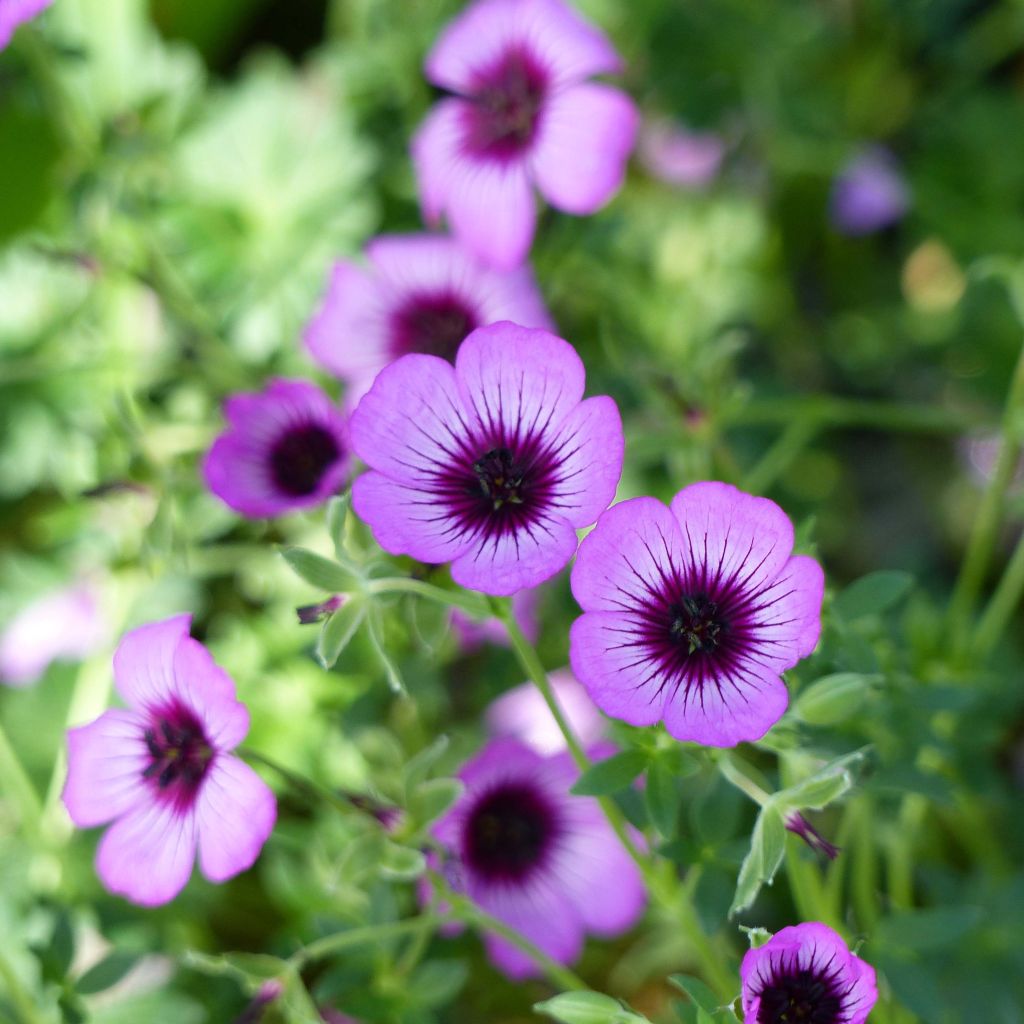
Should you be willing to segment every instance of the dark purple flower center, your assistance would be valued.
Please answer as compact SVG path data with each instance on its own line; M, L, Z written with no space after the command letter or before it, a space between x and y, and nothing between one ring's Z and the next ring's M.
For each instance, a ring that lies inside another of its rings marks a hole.
M548 89L548 76L538 63L522 50L511 50L490 70L480 75L470 97L467 144L473 154L505 159L518 155L528 148L534 137L539 117Z
M308 496L317 490L325 472L335 463L340 454L340 448L334 435L327 428L315 423L306 423L291 428L276 441L270 452L269 459L271 475L277 488L287 496L296 498Z
M843 1012L843 995L836 976L829 971L794 967L781 973L777 973L761 992L757 1024L844 1024L847 1015Z
M179 801L188 802L194 797L214 757L214 750L206 736L201 723L193 712L183 706L176 704L159 712L143 734L150 760L143 772L143 777L154 782L158 790Z
M677 603L671 606L669 610L671 616L670 635L676 642L686 646L688 656L700 651L711 652L718 648L724 624L718 617L718 605L702 593L690 596L685 596Z
M423 353L437 356L453 362L458 348L467 335L479 325L475 315L462 300L452 294L416 296L406 303L394 316L392 328L392 345L394 358L410 353Z
M539 521L552 506L559 476L562 453L556 451L538 436L532 435L524 439L501 437L471 440L455 455L452 465L441 473L438 482L439 496L456 520L460 530L476 535L493 536L514 533Z
M512 782L497 786L481 798L469 813L465 826L463 845L463 858L468 868L488 881L521 881L543 863L560 830L557 813L543 793L529 784Z

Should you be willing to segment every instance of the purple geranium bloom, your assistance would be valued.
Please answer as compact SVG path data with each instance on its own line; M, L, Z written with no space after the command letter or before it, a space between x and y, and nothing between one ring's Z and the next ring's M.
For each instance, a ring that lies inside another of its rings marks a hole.
M527 682L503 694L490 704L485 717L489 729L494 735L517 738L542 755L556 754L566 749L565 738L540 692L532 682ZM574 734L583 746L591 746L602 739L606 731L606 719L602 716L585 690L568 669L550 672L550 682L556 698Z
M909 207L911 195L892 155L882 147L871 147L861 151L847 163L834 182L831 197L831 218L835 226L846 235L858 236L875 232L901 219Z
M305 343L315 361L349 384L347 399L355 405L384 366L408 353L426 353L454 361L459 344L475 328L506 319L528 327L551 328L552 323L531 271L525 267L503 272L484 265L456 239L438 235L381 236L366 246L370 267L365 269L350 260L337 263L322 307L306 328Z
M824 578L820 565L808 556L792 556L793 526L778 505L721 483L703 482L678 492L669 509L653 498L635 498L608 509L582 544L571 578L573 594L585 612L571 629L570 658L574 671L602 711L635 725L648 725L663 719L671 736L720 747L758 739L782 716L789 698L780 674L812 651L819 637Z
M25 687L37 681L54 660L81 660L96 651L104 640L105 629L94 589L83 584L48 594L32 602L13 617L0 634L0 681L15 687Z
M621 421L615 402L603 395L582 401L585 374L582 362L569 343L546 332L505 322L474 330L460 348L454 366L436 356L408 354L383 370L352 416L351 428L354 451L374 470L355 480L352 504L385 550L432 563L451 561L453 578L461 585L495 595L510 595L543 582L567 564L577 548L576 530L593 522L613 497L622 466L623 440Z
M725 143L716 134L692 132L671 120L655 119L644 124L640 134L639 157L642 164L651 175L668 184L686 188L698 188L709 184L717 174L725 154Z
M615 835L594 798L572 796L569 792L579 773L567 753L546 758L517 741L503 738L493 741L458 773L467 788L456 804L433 828L434 837L451 852L460 889L475 903L523 935L560 963L571 964L580 956L585 932L612 937L628 929L642 913L646 898L640 873ZM537 973L537 964L499 936L488 935L485 941L490 960L510 977L521 978Z
M782 1024L789 1021L804 1021L808 1024L864 1024L877 999L875 969L851 952L838 934L824 924L814 922L781 929L765 945L746 952L741 967L743 1019L751 1024Z
M199 642L189 636L190 615L181 615L128 632L114 654L114 685L130 708L108 710L92 723L68 732L68 774L62 797L74 824L84 828L113 822L98 846L96 866L106 888L146 907L166 903L177 895L189 879L198 848L200 868L209 881L221 882L252 866L275 823L276 803L273 793L249 766L230 753L244 738L250 725L247 709L236 700L234 683Z
M274 379L262 393L232 395L223 407L230 428L216 439L204 463L204 475L210 490L233 509L250 518L269 517L320 504L340 490L350 464L346 420L327 395L311 383L300 380Z
M21 24L35 17L51 4L53 0L0 0L0 50L6 48L9 43L16 28Z
M606 85L585 81L592 76L621 70L621 61L607 38L559 0L479 0L447 27L426 60L425 74L432 83L455 94L437 104L415 136L412 148L425 218L433 224L445 212L455 234L487 261L503 268L518 265L529 250L535 226L534 184L552 205L571 214L591 214L606 203L621 185L639 121L635 106L625 94Z

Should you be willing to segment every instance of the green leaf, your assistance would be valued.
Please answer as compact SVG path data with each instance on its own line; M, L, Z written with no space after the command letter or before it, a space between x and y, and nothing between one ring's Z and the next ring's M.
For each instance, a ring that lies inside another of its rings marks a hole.
M679 777L671 771L670 766L661 758L651 764L647 772L647 783L644 794L649 817L661 834L667 839L673 839L677 830L682 791Z
M585 796L603 796L618 792L626 788L644 769L648 762L648 755L638 749L619 753L596 763L582 775L571 789L571 794Z
M741 865L735 893L729 913L733 916L750 906L756 898L763 884L770 884L782 860L785 840L785 828L781 813L775 806L769 804L760 811L753 830L750 850Z
M565 1024L633 1024L633 1022L644 1022L646 1018L624 1009L618 1001L604 994L588 991L563 993L544 1002L534 1004L533 1010Z
M426 961L414 973L409 984L409 992L417 1004L429 1007L441 1006L451 1001L463 987L468 976L468 965L460 959Z
M805 723L813 725L830 725L838 723L852 715L859 709L870 687L883 679L880 675L842 672L820 678L800 693L792 708L794 716Z
M865 751L860 749L830 762L808 778L776 794L773 798L773 803L782 810L802 809L804 808L819 809L830 803L849 790L853 784L853 776L849 768L864 758Z
M855 581L843 590L836 599L833 607L844 618L849 621L883 612L896 604L908 594L914 585L914 577L905 571L885 570L868 574Z
M282 549L281 554L296 574L305 581L318 588L331 593L351 593L359 590L360 586L359 578L336 562L303 548L297 547L287 547Z
M688 995L693 1003L706 1013L714 1015L722 1004L712 990L702 980L683 974L675 974L668 978L669 983L680 989Z
M754 949L759 948L767 943L772 937L772 933L762 927L750 927L740 926L740 930L746 934L751 948Z
M326 669L333 667L341 654L351 641L364 621L367 610L366 601L361 597L356 595L348 598L342 606L330 616L322 626L316 648L316 656L321 665Z
M447 736L442 734L429 745L412 757L405 766L403 773L405 787L411 801L414 790L427 778L431 769L447 750L450 741Z
M928 951L952 948L982 919L983 911L978 906L953 906L932 909L903 911L882 919L878 924L873 941L891 949L908 951L917 954Z
M90 995L102 992L112 987L128 974L140 958L138 954L119 951L114 951L83 974L75 984L76 990L82 995Z
M465 787L461 780L455 779L439 778L421 783L412 794L409 809L417 825L421 828L425 828L444 814L460 797Z
M328 503L326 514L327 529L333 545L335 557L340 560L345 560L345 540L344 533L350 501L349 494L333 497Z
M417 878L423 874L426 869L426 860L424 854L418 850L388 842L384 846L380 864L380 871L383 876L397 880L408 881Z
M370 639L383 669L389 687L395 694L405 694L407 691L403 680L396 664L387 651L383 635L383 622L378 608L373 605L367 618Z

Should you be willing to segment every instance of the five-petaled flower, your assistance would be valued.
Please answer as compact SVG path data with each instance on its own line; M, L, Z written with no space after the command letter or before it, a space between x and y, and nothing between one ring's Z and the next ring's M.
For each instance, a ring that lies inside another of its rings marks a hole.
M51 4L53 0L0 0L0 50L5 49L9 43L16 28L23 23L35 17Z
M717 747L758 739L783 715L789 696L780 674L813 651L819 637L824 578L820 565L808 556L792 556L794 536L791 522L777 505L722 483L704 482L684 488L667 508L654 498L635 498L608 509L582 544L571 578L573 594L585 612L570 629L570 661L575 672L602 711L635 725L649 725L662 719L673 737Z
M348 384L346 400L354 406L383 367L406 353L433 354L453 362L459 346L472 329L507 319L527 327L549 328L553 326L531 271L526 266L503 272L484 265L455 238L429 234L378 237L367 245L368 268L344 259L335 265L325 301L306 329L304 341L311 355L322 366Z
M462 892L479 906L532 941L553 959L566 965L579 957L586 932L612 937L634 925L647 900L640 873L611 828L595 798L571 796L569 790L579 776L568 752L546 758L514 739L494 740L458 773L467 788L456 804L433 828L434 837L453 855L452 866ZM538 964L500 936L488 935L485 942L490 960L510 977L519 978L538 974Z
M230 753L244 739L250 725L247 709L236 700L234 682L214 661L204 646L189 636L190 615L181 615L129 631L122 639L114 656L114 684L129 708L108 710L93 722L68 732L68 774L62 798L74 823L83 829L113 822L98 846L96 866L105 887L141 905L154 906L173 899L190 878L197 850L202 874L219 883L252 866L276 821L276 803L273 793L248 765Z
M236 511L249 518L269 517L321 504L342 487L350 462L346 422L342 413L319 388L303 380L274 379L262 393L234 395L226 401L224 409L230 428L216 439L204 463L204 476L211 491Z
M751 1024L783 1024L792 1020L810 1024L864 1024L877 999L876 975L873 968L850 951L839 935L824 924L812 922L782 929L765 944L746 952L741 967L743 1018Z
M617 406L605 395L582 400L585 374L582 362L569 343L546 332L504 322L475 330L460 348L454 366L433 355L407 355L383 370L352 416L351 433L354 450L372 469L353 485L353 505L385 550L432 563L451 561L453 578L461 585L495 595L509 595L550 578L567 564L577 548L576 530L593 522L613 497L623 462L623 434Z
M632 101L620 91L587 78L621 70L621 61L607 38L559 0L479 0L447 27L426 60L427 79L454 94L437 104L418 131L412 146L425 218L434 223L445 212L454 232L482 257L497 266L513 267L522 261L530 247L535 225L534 184L552 205L571 214L591 214L604 205L619 188L636 135L638 116Z

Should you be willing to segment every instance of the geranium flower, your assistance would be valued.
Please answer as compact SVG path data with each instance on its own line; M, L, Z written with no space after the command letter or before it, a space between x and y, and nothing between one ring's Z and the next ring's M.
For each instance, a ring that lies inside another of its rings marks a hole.
M273 793L248 765L230 753L245 737L250 723L247 708L236 700L234 683L199 642L189 636L190 615L181 615L128 632L114 654L114 683L129 709L109 709L93 723L68 731L68 774L62 797L74 824L84 829L113 822L98 846L96 864L99 876L109 890L145 907L166 903L177 895L189 879L197 851L201 870L210 881L221 882L252 866L276 821L276 803Z
M528 938L556 961L570 965L580 956L585 933L612 937L631 927L643 910L646 897L640 873L613 832L594 798L570 796L569 790L579 774L567 752L547 759L516 740L494 740L458 773L467 788L456 804L433 828L434 837L450 851L454 859L450 869L463 893L485 910ZM490 960L510 978L523 978L537 973L536 964L504 939L489 934L484 940Z
M223 407L230 428L216 439L202 467L209 489L233 509L250 518L270 517L321 504L341 488L349 465L349 444L344 416L321 390L307 381L276 379L261 393L232 395Z
M543 755L556 754L566 749L565 739L541 694L532 682L527 682L508 691L492 702L485 715L486 724L493 735L516 738ZM602 739L606 731L606 719L602 716L585 690L568 669L551 671L549 679L556 698L573 732L583 746L591 746Z
M0 633L0 681L14 687L26 687L37 681L55 660L81 660L96 651L104 639L105 628L94 590L85 583L47 594L28 604L13 617Z
M792 556L793 528L788 518L774 502L745 494L726 484L709 482L690 485L675 496L670 509L652 498L635 498L608 509L582 545L570 579L574 596L585 612L571 627L570 660L574 671L602 711L638 726L663 720L674 738L725 747L760 738L783 714L789 698L780 673L813 651L819 637L824 578L819 563L806 556Z
M585 373L581 360L568 343L544 331L527 329L505 322L478 329L461 345L454 366L436 356L408 354L383 370L351 418L353 450L374 470L355 480L352 505L385 550L433 563L452 561L452 577L461 585L495 595L508 595L540 583L564 567L577 549L576 530L592 522L613 497L623 462L622 424L614 401L604 396L582 400Z
M534 185L553 206L571 214L591 214L605 204L620 187L639 121L634 104L625 94L606 85L586 81L590 76L621 71L621 61L606 37L559 0L479 0L448 25L426 60L425 74L432 83L455 94L437 104L416 134L412 147L424 216L433 224L445 213L455 234L483 258L496 266L511 267L521 262L530 248L535 226Z
M831 218L834 225L845 234L855 236L869 234L889 226L902 218L910 206L910 193L893 155L883 148L876 146L866 148L854 156L845 166L835 180L831 195Z
M0 0L0 51L6 48L10 42L16 28L23 23L35 17L51 4L53 0Z
M838 934L823 924L815 922L784 928L762 946L748 950L741 964L742 1004L745 1020L753 1024L782 1024L789 1021L805 1021L809 1024L864 1024L877 999L876 974L873 968L851 952Z
M439 356L453 363L460 343L475 328L506 319L528 327L551 328L552 323L531 271L525 267L503 272L484 265L456 239L438 235L381 236L367 245L368 269L352 261L336 262L325 300L305 331L305 344L315 361L348 384L347 400L354 405L384 366L407 353L423 353Z

